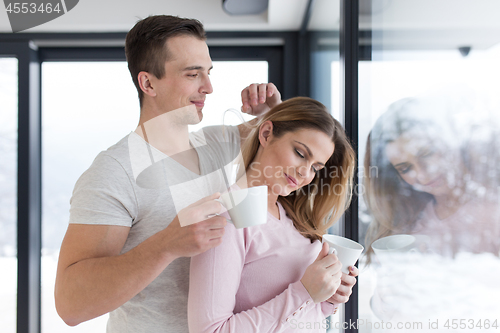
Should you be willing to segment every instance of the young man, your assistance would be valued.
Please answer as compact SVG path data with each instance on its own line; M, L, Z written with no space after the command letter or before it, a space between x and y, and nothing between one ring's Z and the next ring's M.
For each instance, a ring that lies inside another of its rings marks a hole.
M209 75L212 65L202 25L198 21L169 16L152 16L141 21L127 34L126 49L128 65L139 94L141 109L139 125L136 130L97 157L90 168L82 175L75 186L71 202L70 223L61 247L55 289L56 309L67 325L75 325L109 312L108 332L187 332L187 309L189 258L221 244L226 219L218 216L207 218L221 211L221 205L214 200L219 194L209 194L227 187L226 173L217 172L220 165L224 171L238 152L241 138L245 137L246 127L231 128L211 127L202 133L188 134L188 125L200 122L206 95L212 92ZM242 93L243 111L258 115L281 102L279 93L273 84L254 85L244 89ZM154 172L148 177L149 170L162 170L166 172L166 179ZM177 190L184 191L178 196Z

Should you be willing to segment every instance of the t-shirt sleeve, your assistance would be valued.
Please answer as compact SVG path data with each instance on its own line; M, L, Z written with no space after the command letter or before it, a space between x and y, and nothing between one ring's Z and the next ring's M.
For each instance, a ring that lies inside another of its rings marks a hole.
M245 235L243 229L235 229L233 225L227 224L222 244L191 259L188 309L188 320L190 333L227 332L267 332L277 333L291 328L299 322L313 318L325 318L325 311L332 313L332 307L321 303L315 304L305 288L300 281L290 283L286 290L263 304L239 313L234 313L237 292L239 288L242 273L245 262Z
M83 173L76 183L70 203L70 219L69 223L80 224L95 224L125 226L131 227L137 215L137 202L133 186L128 175L120 163L111 156L101 153L94 161L88 170Z

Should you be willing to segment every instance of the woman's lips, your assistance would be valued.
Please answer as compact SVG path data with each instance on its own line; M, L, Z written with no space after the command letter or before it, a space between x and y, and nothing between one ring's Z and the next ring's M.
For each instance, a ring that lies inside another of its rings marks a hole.
M429 187L433 187L440 186L444 177L442 176L440 176L430 182L422 186Z
M290 185L294 187L296 187L298 184L297 180L294 178L285 173L284 173L289 184Z

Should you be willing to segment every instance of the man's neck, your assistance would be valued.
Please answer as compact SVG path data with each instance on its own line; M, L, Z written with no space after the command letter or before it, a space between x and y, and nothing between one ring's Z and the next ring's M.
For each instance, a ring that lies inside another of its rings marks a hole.
M188 127L186 124L181 124L175 120L174 114L170 112L156 115L156 114L143 109L141 112L141 116L138 127L136 128L135 132L147 142L157 149L169 156L172 156L186 151L192 148L190 145Z

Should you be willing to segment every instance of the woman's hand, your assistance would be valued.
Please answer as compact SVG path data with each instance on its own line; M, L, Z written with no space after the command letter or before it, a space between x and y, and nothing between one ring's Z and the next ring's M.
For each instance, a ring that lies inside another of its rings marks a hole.
M341 284L334 295L327 300L328 302L337 304L346 303L349 299L349 298L352 293L352 287L356 284L357 280L356 278L359 274L359 270L354 266L349 266L349 274L342 273Z
M334 295L341 284L341 280L342 274L341 269L342 265L335 254L328 254L329 245L325 242L316 260L307 268L301 281L304 286L315 303L318 303L326 300L330 298Z

